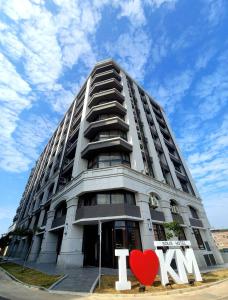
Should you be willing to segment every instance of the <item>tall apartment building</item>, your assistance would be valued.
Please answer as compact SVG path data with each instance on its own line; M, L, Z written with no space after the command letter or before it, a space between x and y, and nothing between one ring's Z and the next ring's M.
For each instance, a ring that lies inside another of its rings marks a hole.
M102 220L102 265L108 267L116 267L116 260L113 250L117 248L140 249L154 249L154 240L166 240L166 234L163 224L175 220L181 224L182 231L177 238L181 240L190 240L200 266L222 263L222 259L212 239L209 224L198 192L176 142L162 107L157 103L119 66L112 59L97 63L54 133L32 170L14 220L17 228L30 229L35 231L33 237L13 237L8 255L24 257L28 254L28 260L40 262L55 262L59 265L97 266L99 253L98 222Z

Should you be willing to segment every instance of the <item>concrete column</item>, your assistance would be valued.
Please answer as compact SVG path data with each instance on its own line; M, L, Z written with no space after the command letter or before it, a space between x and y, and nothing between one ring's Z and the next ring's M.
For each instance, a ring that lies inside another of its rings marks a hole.
M43 234L38 234L40 235L35 235L34 237L32 246L30 252L28 259L28 261L35 261L37 258L39 254L41 247L43 236Z
M142 244L142 248L143 250L150 249L154 249L153 229L151 221L151 217L150 212L148 201L149 201L149 195L141 193L137 193L136 196L136 203L140 208L141 216L143 219L143 221L139 223L141 239Z
M79 132L78 139L75 156L73 169L72 176L73 177L75 177L83 171L87 169L87 160L85 160L81 159L81 153L88 143L89 141L84 136L84 132L88 125L88 123L85 118L87 113L87 105L89 100L89 96L90 80L91 82L90 77L87 82L87 88L86 86L85 97L82 112L80 127Z
M21 255L22 250L24 245L24 240L20 239L18 246L15 252L14 257L20 257Z
M48 214L46 228L46 232L45 232L42 244L40 253L38 259L37 257L37 262L44 263L52 263L56 262L56 252L57 238L57 234L56 234L53 232L49 232L49 229L51 229L52 223L52 222L54 218L55 211L53 210L52 210L48 212Z
M74 198L68 200L67 203L67 213L62 243L60 255L58 257L58 265L67 266L83 266L82 242L83 236L83 226L74 224L72 224L75 220L76 211L77 209L78 200L75 196Z
M45 213L45 208L44 210L42 206L41 210L42 208L39 219L38 223L37 227L38 225L38 228L42 227L42 224Z
M136 170L140 172L144 172L144 165L141 153L141 150L139 141L137 133L136 124L134 118L133 110L132 107L128 88L127 81L125 74L121 72L123 87L124 94L125 98L124 105L127 110L127 114L125 118L126 123L129 125L128 138L128 142L133 145L133 147L131 155L131 168Z

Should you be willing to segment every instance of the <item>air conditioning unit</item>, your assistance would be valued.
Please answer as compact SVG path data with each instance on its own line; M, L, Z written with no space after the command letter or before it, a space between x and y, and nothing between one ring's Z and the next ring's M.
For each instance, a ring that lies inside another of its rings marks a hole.
M150 207L157 208L159 206L158 201L155 196L151 195L150 195L149 199L149 203Z
M176 206L171 206L170 210L171 210L172 213L174 213L178 214L179 212L178 207Z

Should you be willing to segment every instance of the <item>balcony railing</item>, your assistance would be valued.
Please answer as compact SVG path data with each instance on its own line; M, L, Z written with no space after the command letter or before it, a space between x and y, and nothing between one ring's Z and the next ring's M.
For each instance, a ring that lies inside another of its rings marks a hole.
M111 102L98 105L97 106L93 106L89 113L87 114L86 119L88 122L92 122L101 114L114 114L122 116L125 116L126 114L126 110L119 102L115 101L111 101Z
M112 217L119 217L121 216L126 218L126 216L130 218L130 217L137 218L141 218L140 209L138 206L125 204L99 204L101 205L89 206L84 206L78 209L77 208L76 216L75 220L77 221L83 219L103 218Z
M113 151L128 152L126 153L132 152L132 145L130 144L126 141L119 137L116 138L108 139L107 140L89 143L82 152L81 157L87 159L98 152L102 151L100 150L109 151Z
M96 93L107 90L114 88L115 88L119 91L122 91L123 88L120 82L114 78L112 78L99 82L95 83L92 88L90 92L90 96L95 93Z
M95 74L99 74L105 72L109 70L113 70L114 69L118 74L120 71L120 70L116 65L112 63L110 63L102 65L98 66L100 65L95 66L95 67L92 73L91 74L92 79L95 75Z
M91 123L85 131L84 134L84 136L88 138L92 138L95 134L102 130L102 131L109 130L120 130L125 132L129 130L129 125L124 122L123 120L118 117L113 117L107 119L96 121Z
M118 80L119 82L121 79L121 78L119 74L113 69L100 73L96 74L93 79L91 83L91 86L97 82L98 82L112 78L114 78Z
M88 102L88 107L92 108L91 107L99 104L103 101L107 102L112 101L117 101L121 103L123 103L124 99L124 97L117 89L113 88L113 89L108 90L93 94L89 103Z

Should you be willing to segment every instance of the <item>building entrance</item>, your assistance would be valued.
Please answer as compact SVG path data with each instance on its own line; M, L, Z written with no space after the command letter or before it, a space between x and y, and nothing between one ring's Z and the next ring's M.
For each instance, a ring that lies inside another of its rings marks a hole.
M115 249L120 249L125 248L130 250L133 249L141 249L141 242L139 230L138 222L128 221L124 221L115 221L102 223L102 267L117 268L117 259L114 254ZM84 266L98 266L99 262L99 244L98 225L84 225L83 242Z

